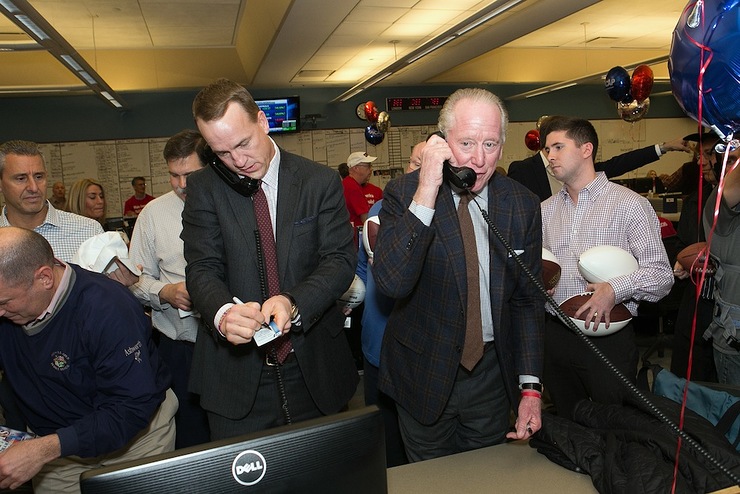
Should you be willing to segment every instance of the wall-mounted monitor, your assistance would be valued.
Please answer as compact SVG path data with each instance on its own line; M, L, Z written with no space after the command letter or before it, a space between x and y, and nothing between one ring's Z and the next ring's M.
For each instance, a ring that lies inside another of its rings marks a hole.
M269 125L269 132L272 134L280 134L298 132L300 131L300 100L298 96L287 96L289 97L255 99L256 103L265 114Z
M377 407L368 407L360 409L267 430L261 432L186 448L163 454L88 471L81 475L81 494L161 493L166 492L206 494L244 492L251 494L314 493L387 494L387 482L383 420Z

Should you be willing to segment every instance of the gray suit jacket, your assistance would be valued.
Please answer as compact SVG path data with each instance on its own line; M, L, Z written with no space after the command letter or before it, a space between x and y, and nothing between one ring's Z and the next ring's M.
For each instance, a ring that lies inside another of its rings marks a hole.
M459 366L465 335L467 288L464 250L454 202L449 186L445 183L440 189L431 226L426 227L408 208L418 183L418 173L411 173L392 181L386 186L375 253L374 276L380 290L397 301L386 327L381 353L379 389L389 395L421 423L430 424L439 418L450 395ZM495 346L511 403L518 403L518 374L541 376L543 363L544 295L539 293L492 232L489 237L490 251L490 290ZM526 266L539 279L541 275L541 216L538 198L519 184L495 173L488 184L488 204L482 206L513 249L521 252Z
M281 150L276 228L276 242L281 290L293 294L302 318L302 326L291 328L292 341L302 374L319 409L326 414L337 412L350 400L359 379L343 328L344 317L335 304L352 281L357 259L339 175L330 168ZM188 195L183 213L184 254L187 262L186 283L194 305L209 329L197 338L190 386L192 391L201 395L201 404L205 409L233 419L244 418L254 401L263 365L262 353L254 343L235 346L225 340L213 327L213 319L218 310L235 296L244 301L262 301L255 236L257 226L250 198L243 197L227 186L209 166L192 174L188 179Z

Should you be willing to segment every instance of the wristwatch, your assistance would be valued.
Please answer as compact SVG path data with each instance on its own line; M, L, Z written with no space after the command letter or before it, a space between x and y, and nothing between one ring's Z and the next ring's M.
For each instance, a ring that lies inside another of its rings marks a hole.
M298 308L296 304L295 300L291 294L287 292L281 292L280 295L284 296L290 301L291 305L290 313L291 323L295 323L300 316Z

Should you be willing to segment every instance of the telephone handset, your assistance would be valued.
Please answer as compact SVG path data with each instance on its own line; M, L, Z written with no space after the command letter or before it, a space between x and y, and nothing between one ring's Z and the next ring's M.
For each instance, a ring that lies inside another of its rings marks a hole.
M477 177L474 171L468 167L453 167L446 159L443 164L443 175L446 180L453 185L458 188L467 190L471 189L474 185Z
M458 188L467 190L471 189L474 185L477 177L475 171L468 167L453 167L447 159L443 163L443 177L451 184ZM444 139L446 138L440 130L433 133Z
M241 177L227 167L213 151L210 147L206 145L203 150L203 158L205 163L213 168L219 177L230 187L239 194L245 197L250 197L256 193L260 187L260 180L247 177Z

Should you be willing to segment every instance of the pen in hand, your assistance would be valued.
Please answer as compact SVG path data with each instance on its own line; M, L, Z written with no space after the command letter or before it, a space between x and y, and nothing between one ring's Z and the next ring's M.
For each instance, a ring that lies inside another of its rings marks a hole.
M239 298L235 296L232 298L235 304L239 304L242 305L245 303L239 299ZM269 324L263 321L261 324L261 327L264 328L270 328Z

